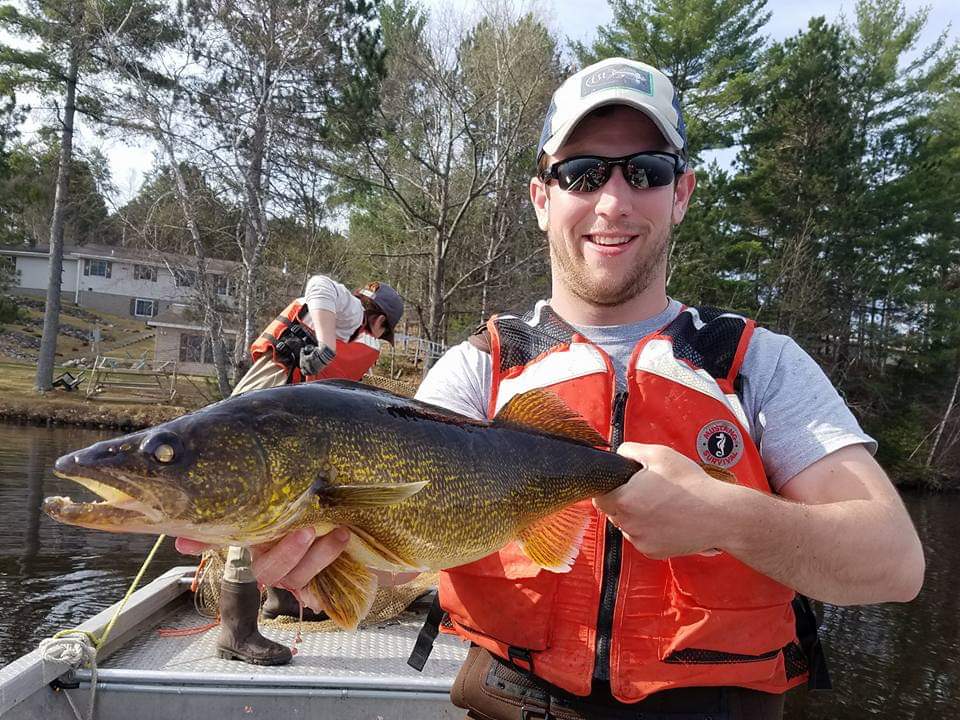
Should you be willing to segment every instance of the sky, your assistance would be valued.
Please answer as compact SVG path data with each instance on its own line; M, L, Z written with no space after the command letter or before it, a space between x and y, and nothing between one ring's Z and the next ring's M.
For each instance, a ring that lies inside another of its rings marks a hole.
M99 145L109 159L113 181L117 191L113 201L119 206L135 195L145 174L153 165L153 150L147 145L131 145L129 138L99 138L81 128L78 142L84 146ZM566 40L589 42L595 37L598 27L609 23L612 19L612 12L606 0L534 0L534 7L542 8L544 22ZM765 33L776 41L795 34L806 26L811 17L822 15L829 20L837 20L844 14L853 16L854 0L768 0L768 9L773 14L765 29ZM925 6L931 10L922 40L924 45L929 44L950 24L949 37L955 42L960 40L960 0L906 0L907 11L912 13ZM437 9L451 4L458 8L477 9L481 3L474 0L422 0L427 7Z

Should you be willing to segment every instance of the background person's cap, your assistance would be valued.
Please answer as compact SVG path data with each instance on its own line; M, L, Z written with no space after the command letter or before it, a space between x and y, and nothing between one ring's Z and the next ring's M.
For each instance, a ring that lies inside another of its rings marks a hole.
M385 316L387 321L387 330L381 338L391 343L394 341L394 329L401 319L404 308L403 300L394 288L384 283L372 282L355 292L356 295L368 298Z
M677 93L668 77L652 66L636 61L618 57L604 60L590 65L571 76L555 91L547 113L538 147L537 160L545 153L552 155L556 153L583 117L596 108L609 105L625 105L643 112L656 124L667 141L677 153L686 158L686 131Z

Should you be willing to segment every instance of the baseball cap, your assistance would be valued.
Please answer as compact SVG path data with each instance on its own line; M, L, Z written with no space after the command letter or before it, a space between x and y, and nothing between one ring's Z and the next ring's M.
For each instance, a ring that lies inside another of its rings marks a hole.
M381 338L391 343L394 341L394 329L401 319L404 308L403 300L397 291L386 283L372 282L356 291L355 296L368 298L383 314L386 318L387 324L387 330Z
M537 160L545 153L552 155L556 153L582 119L594 109L609 105L625 105L643 112L654 122L673 149L685 158L687 153L686 130L677 93L668 77L656 68L641 62L616 56L590 65L566 79L554 93L545 120L538 147Z

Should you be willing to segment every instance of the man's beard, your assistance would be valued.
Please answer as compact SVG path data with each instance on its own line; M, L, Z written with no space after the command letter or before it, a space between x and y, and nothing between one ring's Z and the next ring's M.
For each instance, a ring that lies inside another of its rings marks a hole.
M624 304L647 290L666 265L673 229L672 224L667 224L658 236L638 237L632 242L647 244L647 251L621 280L614 283L593 277L582 258L576 259L572 257L562 239L555 240L548 229L548 235L552 257L559 267L561 274L560 280L572 294L593 305L611 307Z

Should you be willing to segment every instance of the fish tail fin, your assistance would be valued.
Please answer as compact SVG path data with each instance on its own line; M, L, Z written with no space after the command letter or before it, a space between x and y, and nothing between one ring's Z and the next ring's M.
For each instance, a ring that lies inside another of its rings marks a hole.
M344 630L355 630L361 621L368 613L373 603L377 591L378 581L376 577L367 567L356 560L345 551L311 580L301 593L304 601L311 605L320 605L334 623Z

